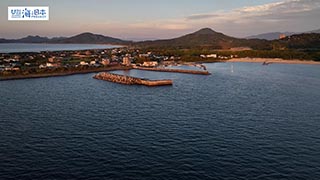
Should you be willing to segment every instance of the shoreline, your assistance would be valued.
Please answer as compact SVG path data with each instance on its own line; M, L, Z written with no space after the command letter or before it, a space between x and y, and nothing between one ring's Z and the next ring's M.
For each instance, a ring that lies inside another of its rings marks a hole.
M0 81L13 80L25 79L44 78L53 77L66 76L79 74L83 74L101 72L107 71L122 70L138 69L142 70L157 71L153 69L143 68L134 68L126 66L112 66L110 67L105 67L96 69L92 69L76 71L57 72L40 74L15 75L11 76L0 76ZM320 65L320 62L316 61L308 60L301 60L297 59L291 60L286 60L279 58L234 58L229 60L206 62L201 62L202 63L218 63L235 62L256 63L266 64L267 65L275 63L276 64L297 64L316 65ZM199 62L195 62L195 63L199 63Z
M98 46L113 46L113 47L104 48L106 47L93 48L87 48L75 50L73 49L68 49L50 50L45 50L35 51L33 50L29 51L29 50L21 52L22 51L16 52L0 52L0 54L16 54L33 53L50 52L56 52L73 51L79 51L96 50L111 49L127 47L127 45L112 44L98 43L94 44L86 43L20 43L10 42L6 43L0 43L0 45L5 44L21 44L44 45L84 45L91 46L89 45Z
M125 70L129 70L132 68L128 67L120 66L117 66L113 67L107 67L103 68L86 70L70 72L61 72L53 73L35 74L22 75L8 76L0 76L0 81L13 80L25 79L44 78L52 77L67 76L79 74L84 74L100 72L106 71Z
M301 64L316 65L320 65L320 62L316 61L308 60L302 60L296 59L290 60L286 60L279 58L235 58L228 60L222 62L240 62L257 63L266 63L270 64L274 63L279 64Z

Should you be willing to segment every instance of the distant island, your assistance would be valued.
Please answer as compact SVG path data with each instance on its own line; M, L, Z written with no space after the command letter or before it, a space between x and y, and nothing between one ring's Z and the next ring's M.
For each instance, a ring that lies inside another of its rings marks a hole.
M86 32L70 37L60 37L52 38L36 36L32 36L30 35L26 37L19 39L3 39L5 38L0 39L0 43L53 43L60 44L58 43L64 44L68 44L72 43L77 44L108 44L123 45L127 45L131 43L131 41L122 40L120 39L102 35L90 33L91 32Z
M295 63L320 64L320 33L310 33L296 34L289 36L284 36L276 40L248 39L242 39L228 36L222 33L213 30L209 28L204 28L192 33L172 39L134 42L122 40L117 38L89 33L84 33L70 37L50 38L35 36L29 36L25 38L13 40L0 39L0 43L55 43L68 44L72 43L87 44L112 44L123 45L119 48L109 49L100 49L65 51L48 51L37 53L33 52L15 53L0 53L0 80L32 77L42 77L104 71L134 67L153 68L160 66L183 64L202 67L199 63L208 62L258 62L267 65L271 63Z
M317 30L310 31L304 32L271 32L265 33L254 35L252 35L245 38L248 39L259 39L272 40L276 40L280 38L278 37L289 36L296 34L300 34L313 33L320 33L320 29Z

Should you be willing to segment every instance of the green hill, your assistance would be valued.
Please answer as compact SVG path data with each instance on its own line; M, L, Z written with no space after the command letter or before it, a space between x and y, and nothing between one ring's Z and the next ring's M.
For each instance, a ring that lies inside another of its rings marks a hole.
M276 40L272 41L274 47L276 47L284 49L289 49L316 50L320 50L320 34L316 33L304 33L302 34L298 34L290 36L287 37L279 40Z
M266 40L262 40L254 39L255 40L242 39L231 37L219 32L216 32L209 28L205 28L200 30L193 33L182 36L177 38L164 40L146 41L133 44L140 47L150 47L173 48L171 47L180 48L202 48L223 49L227 49L239 47L248 47L254 49L271 49L270 43Z

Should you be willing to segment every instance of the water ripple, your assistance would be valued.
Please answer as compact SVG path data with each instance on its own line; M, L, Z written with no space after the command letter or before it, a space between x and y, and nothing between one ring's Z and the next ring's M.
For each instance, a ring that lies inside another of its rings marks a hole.
M151 79L174 79L174 85L170 87L160 87L152 88L137 86L126 86L93 79L93 74L78 75L63 77L9 81L0 81L0 158L0 179L180 179L302 179L315 180L320 178L320 140L319 131L320 125L319 98L320 72L317 66L295 65L272 65L267 67L249 63L233 63L234 73L230 72L230 63L208 64L208 70L214 73L210 76L204 76L138 71L129 71L130 75L147 77Z

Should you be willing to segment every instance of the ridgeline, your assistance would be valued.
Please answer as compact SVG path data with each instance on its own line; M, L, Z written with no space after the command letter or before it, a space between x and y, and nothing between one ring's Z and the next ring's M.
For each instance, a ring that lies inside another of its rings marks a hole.
M295 59L320 60L320 34L316 31L312 31L305 33L291 35L281 39L272 40L235 38L213 30L209 28L204 28L195 32L179 37L171 39L148 41L135 42L123 40L117 38L90 33L84 33L69 37L50 38L37 36L30 36L19 39L0 39L0 43L73 43L108 44L122 45L137 48L148 51L149 50L161 53L165 53L169 52L173 55L185 56L187 60L197 57L202 53L214 53L217 51L227 54L231 53L241 57L253 57Z

